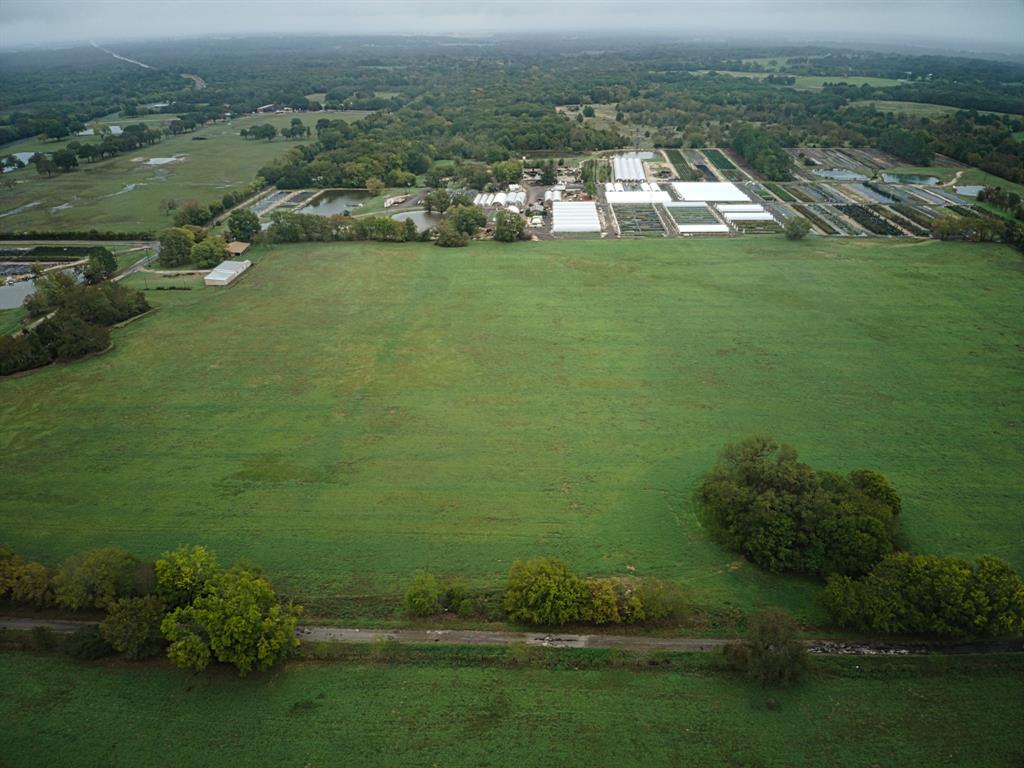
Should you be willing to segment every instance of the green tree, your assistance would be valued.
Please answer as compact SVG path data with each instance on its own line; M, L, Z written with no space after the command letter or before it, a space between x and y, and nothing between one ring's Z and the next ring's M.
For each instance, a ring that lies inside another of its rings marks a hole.
M801 639L799 625L788 613L780 609L767 609L754 614L750 620L746 637L743 643L726 645L725 656L732 665L763 686L786 686L800 681L809 669L809 661L806 648Z
M191 252L195 239L192 233L180 226L163 230L160 234L160 252L159 261L162 266L169 267L180 266L187 263L191 257Z
M201 671L213 660L234 665L242 676L256 670L269 669L299 643L295 635L299 607L281 604L268 580L255 571L239 566L218 573L208 581L204 592L188 606L178 608L164 618L161 629L169 643L168 656L176 665Z
M55 167L62 172L68 172L78 166L78 158L76 154L73 150L65 148L54 152L52 156L52 161Z
M228 256L227 243L220 237L212 236L194 244L190 251L190 258L192 263L201 268L208 268L213 267L225 260Z
M437 237L434 244L443 247L464 247L468 245L470 237L456 228L446 221L440 224L436 229Z
M552 161L546 161L541 168L541 184L545 186L554 186L557 182L557 171L555 163Z
M230 238L236 241L251 242L260 233L260 221L258 215L247 209L237 209L230 214L227 221L228 229Z
M106 608L119 598L133 596L138 590L138 576L141 563L139 559L119 548L106 548L86 551L69 557L61 566L54 578L56 602L62 607L74 610L85 608Z
M500 210L496 213L495 224L494 239L501 242L514 242L520 239L524 230L525 223L523 217L518 214L505 210Z
M802 240L810 231L810 225L808 221L801 217L796 216L789 219L785 222L784 229L785 235L788 240Z
M588 590L580 578L569 570L563 561L555 559L535 559L527 562L515 561L511 567L504 596L504 607L510 619L540 625L560 625L581 619L587 602Z
M204 546L183 546L165 553L155 562L156 584L156 591L166 605L172 609L188 605L201 594L206 584L219 570L215 554Z
M123 653L127 658L133 660L145 658L159 653L163 644L163 638L160 630L164 612L163 605L158 597L152 595L146 597L124 598L117 600L109 606L107 615L100 625L101 636L117 651Z
M481 209L473 205L454 205L448 209L446 216L450 225L460 232L470 236L474 235L478 229L486 225L487 217Z
M83 275L88 283L97 283L107 279L113 275L117 269L117 260L110 250L106 248L97 248L90 254L88 264L83 267Z
M211 212L209 208L194 200L188 200L178 205L175 216L174 222L177 227L183 227L187 225L191 225L204 227L211 218Z
M43 154L37 153L30 158L30 163L35 164L38 175L51 176L57 169L57 165L51 158Z
M502 162L496 163L491 166L491 172L496 183L505 186L522 181L523 165L521 161L515 160L508 160Z
M366 188L372 196L376 197L381 195L386 187L384 183L380 178L372 177L365 181Z
M442 587L437 579L433 574L421 571L414 576L405 594L405 606L408 613L414 616L426 616L438 614L442 609L441 601L443 593Z

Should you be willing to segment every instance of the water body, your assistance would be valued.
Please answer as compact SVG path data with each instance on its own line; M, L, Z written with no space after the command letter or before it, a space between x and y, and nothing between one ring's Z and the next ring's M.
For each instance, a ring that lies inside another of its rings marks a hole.
M934 176L882 172L881 176L885 182L894 183L912 184L933 186L939 183L940 179Z
M396 221L402 222L408 220L412 220L416 226L418 233L439 225L444 217L440 214L423 210L414 210L395 214L391 217Z
M840 181L866 181L868 177L862 174L846 169L833 168L831 169L814 169L811 173L824 178Z
M0 309L12 309L22 306L28 296L35 292L35 280L25 280L8 285L0 285ZM65 270L74 275L80 282L83 278L75 269ZM31 265L26 265L25 269L18 272L9 272L6 274L23 274L31 269Z
M330 190L317 197L309 204L299 209L297 213L326 216L351 214L372 196L368 191L358 190Z
M985 188L981 185L963 185L961 186L956 186L955 190L957 194L976 198L980 192Z
M97 199L105 199L110 198L131 192L135 190L139 186L142 184L131 183L126 185L120 190L114 193L103 196Z

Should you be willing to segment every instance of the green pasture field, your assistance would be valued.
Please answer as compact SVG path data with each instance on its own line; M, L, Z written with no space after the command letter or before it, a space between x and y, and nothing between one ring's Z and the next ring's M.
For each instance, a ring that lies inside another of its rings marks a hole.
M849 102L849 107L857 107L872 106L880 111L906 114L913 117L933 117L941 115L952 114L960 110L955 107L936 104L901 101L871 100ZM983 110L979 110L979 113L1004 115L1012 113L1006 113Z
M423 244L301 244L253 249L256 266L233 287L147 293L158 312L114 332L115 349L100 357L0 382L0 453L4 480L0 528L15 550L53 564L75 551L118 544L147 559L183 543L205 543L229 562L242 557L263 566L281 588L328 615L342 597L363 600L343 616L364 621L382 605L393 606L417 569L464 577L472 588L498 588L513 560L554 554L584 574L637 574L679 579L700 603L750 608L782 604L810 624L823 621L815 582L763 573L708 540L692 495L723 445L758 432L794 444L811 465L843 472L867 466L887 474L902 495L907 542L916 551L969 556L992 553L1024 571L1024 518L1019 514L1024 463L1020 341L1024 326L1024 273L1019 255L1007 247L935 242L754 237L670 241L482 243L450 250ZM161 279L135 274L128 284L155 287Z
M869 85L877 87L886 87L899 85L901 81L895 79L863 76L842 76L838 75L822 76L792 75L797 79L792 87L799 90L820 90L828 83L846 83L854 86ZM770 73L760 72L736 71L716 70L717 74L762 80ZM698 70L699 74L708 74L711 70ZM776 73L784 76L788 73Z
M278 138L271 142L247 140L238 135L242 128L269 122L280 128L289 125L292 117L299 117L312 128L319 117L353 119L369 113L338 112L250 116L212 125L191 133L166 138L158 144L94 163L82 162L76 171L44 178L31 166L5 175L17 182L13 189L0 189L0 212L10 211L30 203L39 204L20 213L0 218L0 230L39 229L71 231L95 228L103 230L128 231L160 228L170 224L171 219L160 211L160 202L167 199L195 199L205 204L219 199L227 192L250 183L263 165L302 143ZM49 142L37 147L30 142L23 145L12 145L4 151L51 151L64 146L68 142ZM147 159L183 155L183 159L166 165L146 166ZM51 210L65 204L72 206L62 210ZM125 192L132 183L138 186Z
M679 672L596 669L587 670L469 666L456 663L294 663L244 680L224 672L193 676L164 664L76 663L60 657L0 652L0 718L4 723L4 765L14 768L73 763L77 766L195 766L373 765L516 766L807 766L813 768L926 765L932 768L1017 768L1024 753L1019 726L1024 714L1024 676L1018 659L953 659L944 670L926 660L830 659L820 663L816 678L792 690L767 692L730 675L700 669Z
M26 314L24 308L20 307L6 309L0 309L0 336L9 335L18 331L21 329L21 320Z
M960 185L976 185L997 186L1009 191L1014 191L1024 197L1024 185L1015 183L973 167L963 168L958 168L946 166L900 166L885 169L886 172L935 176L944 182L952 181L958 171L963 171L955 186Z

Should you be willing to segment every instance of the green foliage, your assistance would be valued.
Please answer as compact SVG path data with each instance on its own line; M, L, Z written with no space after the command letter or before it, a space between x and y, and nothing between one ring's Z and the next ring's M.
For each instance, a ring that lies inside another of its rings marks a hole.
M161 629L169 643L168 656L176 665L201 671L213 660L234 665L242 676L254 670L266 670L284 658L298 643L295 633L300 608L280 603L269 581L251 569L236 566L219 572L209 580L203 593L188 606L178 608L164 618Z
M240 208L235 210L228 216L227 223L229 233L232 240L237 241L250 242L260 233L260 223L258 215L247 209Z
M446 221L440 224L436 229L437 236L435 242L436 246L447 247L464 247L468 245L470 237L456 228Z
M156 582L155 590L169 609L187 606L201 594L207 583L219 570L215 554L203 546L197 545L192 547L184 546L165 553L155 562Z
M568 569L564 561L556 559L535 559L527 562L515 561L510 570L504 598L504 608L512 620L539 625L551 625L556 626L579 620L582 616L587 596L587 590L582 580Z
M788 613L780 609L766 609L753 615L750 620L746 637L743 642L726 645L724 650L725 656L730 665L743 672L751 679L763 686L786 686L799 682L809 670L809 660L806 648L801 639L799 626Z
M616 589L616 583L611 579L586 579L585 586L587 593L587 606L584 612L584 617L596 624L621 623L622 619L619 609L619 595Z
M506 210L500 210L496 213L494 239L501 242L515 242L521 238L524 230L525 222L521 215Z
M163 644L163 639L160 630L165 608L157 596L151 595L146 597L124 598L118 600L109 605L107 617L99 624L102 637L117 651L122 653L129 659L135 660L158 654Z
M407 612L414 616L427 616L440 613L442 609L441 597L442 591L440 583L433 574L421 571L414 576L405 594L405 607Z
M446 218L449 225L458 231L468 236L474 235L478 229L486 225L487 217L481 209L474 205L459 205L449 207L446 214Z
M784 227L785 236L788 240L795 241L804 239L810 231L810 224L804 217L794 216L786 221Z
M846 477L817 471L798 461L796 450L765 437L754 437L726 448L715 468L706 476L699 491L710 530L729 548L741 552L759 566L774 571L792 571L825 575L833 573L859 575L896 549L898 497L881 474L858 471Z
M192 233L181 227L172 227L162 231L159 236L160 246L159 263L165 267L173 267L180 266L188 262L195 239Z
M88 263L83 269L83 274L87 282L92 283L98 283L108 279L117 271L117 260L108 248L98 248L93 250L89 257Z
M503 186L508 186L509 184L518 183L522 180L523 170L523 165L521 161L517 160L509 160L497 163L491 166L491 173L496 183Z
M373 197L380 196L383 192L386 186L380 178L372 177L366 180L366 188Z
M81 660L94 660L112 655L115 651L108 641L101 634L99 626L90 624L79 628L66 639L64 647L66 653L73 658Z
M214 236L206 238L192 246L190 260L197 266L201 268L208 268L213 267L225 260L228 256L227 244L222 238Z
M106 608L120 598L134 595L136 591L140 560L119 548L106 548L87 551L73 555L63 562L54 579L56 603L62 607L74 610L85 608Z
M201 204L197 201L193 200L187 200L177 206L174 221L176 227L183 228L193 226L204 227L210 221L212 214L210 207Z
M787 181L792 179L792 157L786 152L782 142L774 136L764 131L745 125L735 133L732 142L733 148L748 161L751 165L768 179L774 181Z
M833 620L841 626L867 631L900 634L918 634L964 639L1024 635L1024 581L1006 562L990 557L982 557L973 563L959 558L899 553L883 559L866 577L856 580L838 575L830 579L824 593L824 602Z
M0 544L0 600L7 598L18 604L33 605L41 607L49 605L52 601L52 592L51 575L48 569L40 563L29 561L15 554L11 548Z

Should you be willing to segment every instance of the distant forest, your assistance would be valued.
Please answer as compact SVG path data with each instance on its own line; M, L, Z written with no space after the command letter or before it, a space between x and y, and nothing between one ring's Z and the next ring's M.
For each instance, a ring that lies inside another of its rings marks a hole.
M123 62L96 48L0 54L0 145L37 134L59 139L82 129L86 121L119 112L122 120L155 111L178 117L184 130L268 104L300 110L327 108L375 111L358 123L321 122L316 137L260 173L283 186L330 185L361 186L367 178L403 179L428 169L435 159L457 159L492 163L529 153L568 154L643 142L665 147L746 146L753 162L776 167L779 146L878 146L915 165L927 165L938 152L1016 182L1024 182L1024 127L1024 65L975 59L805 48L730 47L533 38L480 40L385 38L250 39L116 45L117 53L149 64L150 69ZM893 115L863 104L867 100L906 101L944 105L963 111L927 116ZM600 105L609 118L585 121L580 113L556 114L559 105ZM826 78L819 90L799 90L793 78ZM848 85L843 78L887 78L891 84ZM207 85L201 89L182 74L197 74ZM763 71L770 79L742 76Z

